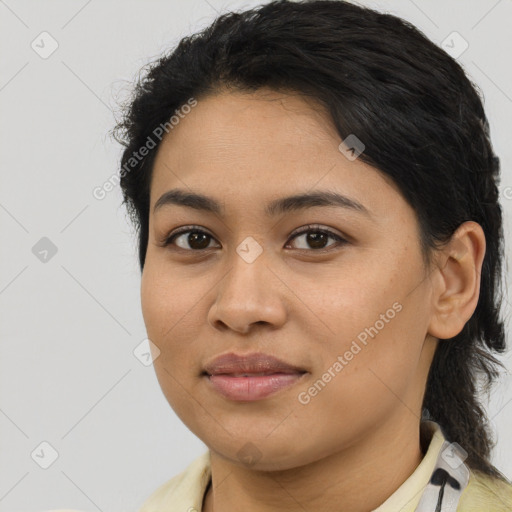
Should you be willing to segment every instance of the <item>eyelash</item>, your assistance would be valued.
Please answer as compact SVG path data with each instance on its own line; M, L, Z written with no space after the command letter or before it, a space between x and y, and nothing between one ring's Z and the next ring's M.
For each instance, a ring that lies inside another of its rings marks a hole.
M309 252L324 253L332 250L333 246L335 248L347 244L348 240L333 232L327 229L319 227L316 225L307 225L302 229L292 234L288 241L292 240L300 236L311 232L324 234L336 240L337 244L333 244L325 248L319 249L298 249L296 250ZM165 237L160 245L163 247L167 247L171 245L177 237L183 234L192 232L204 234L213 239L215 238L198 226L186 226ZM197 250L191 249L184 249L178 246L176 250L199 253L212 248L201 249Z

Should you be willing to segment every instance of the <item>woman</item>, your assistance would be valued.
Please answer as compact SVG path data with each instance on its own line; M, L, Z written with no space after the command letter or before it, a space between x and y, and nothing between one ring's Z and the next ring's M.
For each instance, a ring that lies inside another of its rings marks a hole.
M500 286L503 251L502 215L498 199L499 161L493 151L481 98L457 62L406 21L343 1L276 2L245 12L224 14L199 34L184 38L172 52L150 65L115 132L124 149L120 174L125 203L138 232L142 310L159 382L168 402L187 427L209 447L208 451L150 496L140 511L248 511L503 511L512 509L512 486L490 462L491 436L478 394L478 379L485 376L489 387L498 374L498 363L493 354L505 351L504 328L500 313Z

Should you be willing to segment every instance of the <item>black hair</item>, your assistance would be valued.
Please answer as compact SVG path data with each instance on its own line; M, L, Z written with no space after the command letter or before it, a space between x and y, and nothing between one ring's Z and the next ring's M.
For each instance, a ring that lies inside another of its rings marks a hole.
M146 144L156 127L165 125L173 114L193 98L197 100L224 90L252 92L264 87L279 91L292 91L315 99L331 118L342 140L354 133L366 146L359 158L392 179L415 212L420 227L423 252L427 262L435 249L448 242L459 224L469 220L479 223L485 233L486 251L481 272L480 296L474 313L457 336L439 343L429 372L423 403L423 417L439 422L448 439L461 445L468 453L467 463L472 468L494 476L502 475L489 461L493 442L491 430L479 397L480 391L490 389L501 365L494 355L505 350L504 324L500 317L503 247L502 214L499 202L499 159L493 152L487 120L478 88L470 81L457 61L430 40L412 24L395 16L341 0L288 1L278 0L241 12L228 12L219 16L204 30L181 39L176 47L149 63L145 73L137 80L123 117L113 130L114 136L125 148L121 160L121 186L125 205L138 234L140 271L143 271L148 241L150 183L153 164L159 144L141 161L133 159L133 154ZM483 375L483 386L477 383Z

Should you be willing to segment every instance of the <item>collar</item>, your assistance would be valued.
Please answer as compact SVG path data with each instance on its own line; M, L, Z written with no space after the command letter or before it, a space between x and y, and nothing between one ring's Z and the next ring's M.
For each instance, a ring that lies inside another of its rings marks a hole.
M457 444L447 442L439 424L427 420L420 423L420 443L425 454L421 462L415 470L406 480L385 502L372 512L455 512L461 495L469 481L469 470L463 462L463 452ZM159 487L143 505L139 512L158 512L170 507L177 510L201 512L204 494L211 481L211 466L210 451L208 450L197 458L181 473Z
M425 455L416 469L398 489L380 506L372 512L455 512L461 495L469 480L469 470L463 462L464 457L462 449L455 443L448 443L439 424L429 420L420 422L420 444Z

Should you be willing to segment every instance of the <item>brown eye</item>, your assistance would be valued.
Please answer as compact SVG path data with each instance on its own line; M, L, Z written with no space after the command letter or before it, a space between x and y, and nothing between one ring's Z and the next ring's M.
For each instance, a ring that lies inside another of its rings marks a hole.
M311 249L318 250L322 250L327 249L333 245L338 245L347 243L347 240L335 233L329 230L320 228L313 226L308 226L292 236L292 240L299 239L304 236L302 247L297 247L298 249L303 250ZM329 239L335 240L334 244L326 245Z
M327 251L332 246L339 246L348 243L346 239L335 233L327 229L311 225L308 225L300 231L293 234L290 240L299 239L304 236L302 247L294 247L297 249L302 250ZM180 249L191 252L196 251L196 252L205 250L216 246L210 246L211 241L215 240L213 236L201 229L191 226L186 226L168 236L161 245L165 247L173 245ZM328 243L330 238L334 243Z
M172 244L176 245L180 248L186 250L200 251L201 250L207 249L213 237L203 230L197 229L191 229L189 227L172 234L164 240L163 246L167 246ZM174 243L177 239L178 243Z

